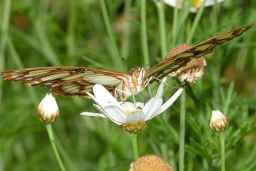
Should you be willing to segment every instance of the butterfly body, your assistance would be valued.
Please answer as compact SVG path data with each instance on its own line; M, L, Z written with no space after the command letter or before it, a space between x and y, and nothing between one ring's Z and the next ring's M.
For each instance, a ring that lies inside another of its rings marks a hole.
M244 26L219 35L194 46L186 46L185 49L179 50L179 48L183 46L177 46L168 53L165 58L156 65L148 69L140 68L133 69L131 73L124 73L116 71L95 68L81 67L68 67L62 66L26 68L27 69L9 71L2 73L1 77L2 77L6 80L10 80L22 82L34 86L41 86L49 88L53 93L66 96L70 95L87 96L92 91L92 87L96 84L101 84L104 86L115 95L119 95L122 101L133 94L136 94L143 90L148 84L154 81L159 80L168 75L174 76L178 76L182 84L186 81L193 82L194 78L197 78L201 76L203 72L203 68L206 64L203 56L212 52L214 48L239 36L250 28L250 26Z
M145 77L146 70L143 68L140 67L133 70L132 71L127 79L122 81L122 82L117 88L117 92L119 95L121 99L121 100L125 100L125 99L133 94L135 95L137 94L144 89L147 84L147 80L143 77ZM122 92L118 92L121 90L122 90Z

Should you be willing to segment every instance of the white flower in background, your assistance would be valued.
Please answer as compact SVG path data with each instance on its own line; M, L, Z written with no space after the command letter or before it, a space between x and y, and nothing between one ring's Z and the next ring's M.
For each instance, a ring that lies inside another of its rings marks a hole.
M167 4L173 7L181 8L184 4L186 0L164 0L166 4ZM197 12L197 11L201 6L202 5L204 0L198 0L194 0L192 4L192 6L190 10L192 12ZM223 1L225 0L205 0L206 1L205 3L205 7L211 6L214 5L215 1L217 2L215 3L218 3Z
M211 129L217 132L221 132L224 131L227 126L228 126L229 122L229 118L220 111L218 110L214 110L216 111L212 111L211 121L210 119L209 124L211 128Z
M133 133L141 131L146 125L146 122L165 111L169 107L173 104L173 103L180 95L183 89L179 88L175 93L168 101L163 104L162 94L164 85L167 78L164 78L159 87L156 96L151 98L147 103L135 102L137 103L125 102L118 102L101 84L97 84L93 87L93 91L94 95L88 93L91 99L95 102L94 106L101 112L99 113L84 112L80 115L95 116L100 117L107 118L117 124L122 126L126 130Z
M43 100L39 104L37 113L40 119L45 123L53 122L57 119L59 115L59 111L58 106L55 99L52 95L50 92L48 95L47 93Z

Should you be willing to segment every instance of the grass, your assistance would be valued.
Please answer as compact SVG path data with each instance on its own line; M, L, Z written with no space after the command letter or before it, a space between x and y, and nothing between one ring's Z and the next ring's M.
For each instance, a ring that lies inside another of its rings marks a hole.
M235 27L254 24L252 29L239 38L225 44L206 57L207 63L204 76L195 83L186 85L186 108L184 150L184 170L220 170L221 164L221 158L219 137L217 133L211 131L208 125L212 110L220 109L231 118L230 124L225 133L226 170L242 171L254 171L256 167L255 161L256 151L254 144L256 137L255 131L256 113L255 73L256 63L256 34L255 29L256 3L252 1L234 1L229 0L210 8L200 9L201 13L193 14L189 12L189 6L182 10L178 10L164 4L162 0L156 1L111 1L107 0L95 1L91 0L71 2L61 1L10 1L6 0L0 2L0 71L29 67L61 65L97 67L128 72L132 67L143 66L148 67L156 64L161 60L168 49L178 44L187 42L195 44L205 40L214 35L228 31ZM90 100L77 97L56 97L60 110L60 117L53 125L57 147L67 170L95 170L99 171L110 170L120 171L128 170L130 163L133 159L132 145L130 141L130 135L117 126L106 120L88 117L83 117L78 114L84 111L95 111ZM58 170L59 168L53 152L44 126L36 116L37 105L48 90L41 88L33 88L19 83L4 81L0 79L1 97L0 106L0 171L9 170ZM174 170L179 170L179 158L180 104L177 100L172 107L160 117L152 120L138 137L138 147L139 155L150 154L157 154L172 166ZM169 78L167 83L173 86L180 86L175 78ZM167 87L165 92L167 100L175 88ZM153 92L157 84L150 87Z

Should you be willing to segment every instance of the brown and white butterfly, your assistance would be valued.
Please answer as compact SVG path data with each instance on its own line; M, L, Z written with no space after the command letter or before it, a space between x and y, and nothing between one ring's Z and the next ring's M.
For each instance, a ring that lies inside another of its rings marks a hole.
M9 71L2 73L1 77L2 77L6 80L10 80L22 82L34 86L41 86L49 88L53 92L59 95L70 96L74 95L83 96L87 96L87 92L91 92L93 85L97 84L101 84L114 93L112 94L119 95L122 101L124 100L132 94L136 94L145 88L151 82L161 79L169 74L178 73L181 71L182 67L186 67L187 63L195 63L192 67L197 67L196 60L201 58L205 55L212 52L215 47L233 39L239 36L250 28L250 26L245 27L241 27L217 36L191 47L186 46L186 50L174 50L178 48L172 49L163 60L156 65L148 69L140 68L133 69L131 73L124 73L116 71L84 67L73 67L61 66L45 67L25 68L27 69Z

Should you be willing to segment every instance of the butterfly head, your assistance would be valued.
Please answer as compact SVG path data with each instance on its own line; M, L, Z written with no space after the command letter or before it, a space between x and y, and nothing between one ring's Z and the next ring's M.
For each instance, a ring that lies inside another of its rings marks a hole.
M146 71L145 69L141 67L136 67L138 68L134 68L130 70L130 74L135 82L137 91L137 93L141 91L143 88L144 90L144 79Z
M130 73L130 75L138 80L143 80L143 79L145 75L146 70L145 69L141 67L136 67L138 68L132 68L129 73Z

